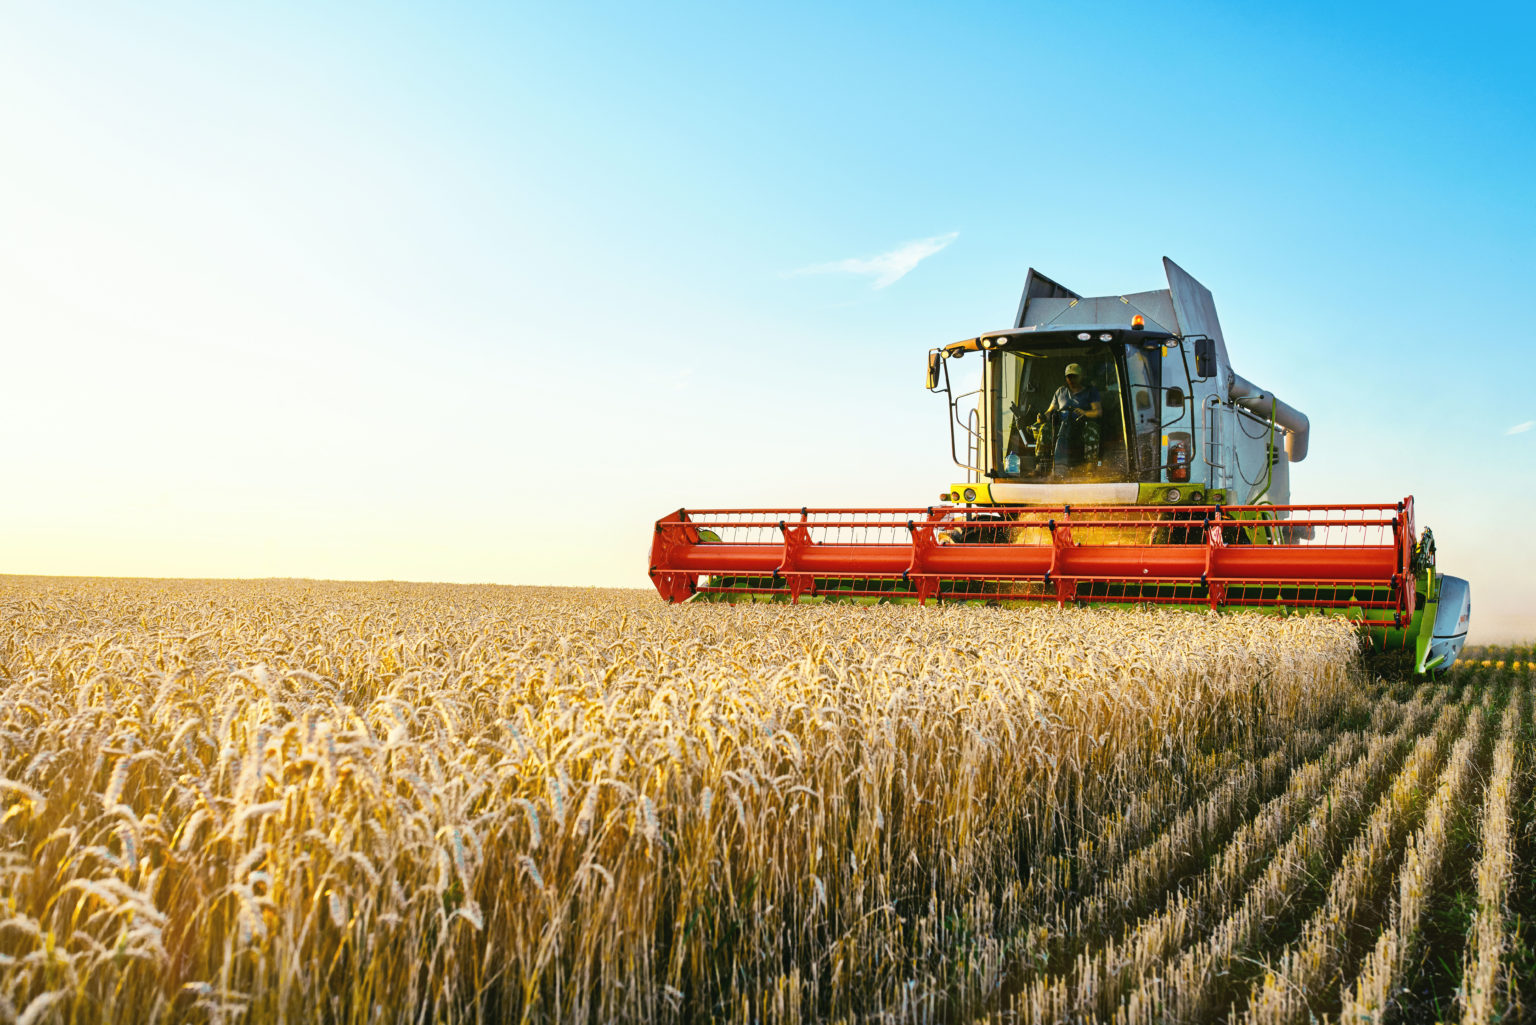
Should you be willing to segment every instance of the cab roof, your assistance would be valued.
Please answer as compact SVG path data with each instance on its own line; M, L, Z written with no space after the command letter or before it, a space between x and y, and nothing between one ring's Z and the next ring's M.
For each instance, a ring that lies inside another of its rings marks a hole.
M1057 345L1078 344L1097 341L1107 344L1118 342L1127 343L1157 344L1178 337L1171 332L1151 326L1141 329L1134 329L1129 322L1116 323L1080 323L1067 325L1033 326L986 332L980 335L943 346L943 351L950 354L983 350L1007 350L1020 348L1026 345Z

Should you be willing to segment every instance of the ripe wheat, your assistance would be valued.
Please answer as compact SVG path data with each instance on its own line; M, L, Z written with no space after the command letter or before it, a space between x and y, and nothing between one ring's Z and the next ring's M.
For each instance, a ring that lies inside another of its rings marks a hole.
M1432 774L1450 752L1440 791L1487 805L1476 929L1467 938L1466 1014L1510 1004L1505 988L1521 753L1507 712L1494 754L1458 735L1473 704L1506 699L1512 668L1471 666L1443 684L1374 683L1360 674L1355 632L1343 620L1135 610L663 605L651 593L384 584L0 580L0 1021L273 1022L992 1020L1204 1020L1265 1010L1245 966L1273 956L1265 923L1284 913L1298 923L1391 892L1391 851L1411 834L1422 886L1449 884L1435 797L1421 816ZM1506 796L1482 795L1483 760ZM1409 937L1411 909L1393 927Z

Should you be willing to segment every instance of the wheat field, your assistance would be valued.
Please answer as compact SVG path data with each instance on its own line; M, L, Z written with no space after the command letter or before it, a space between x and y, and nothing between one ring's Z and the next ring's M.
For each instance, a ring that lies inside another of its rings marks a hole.
M1532 741L1530 652L1483 652L1438 682L1380 681L1361 672L1352 631L1337 620L1122 610L665 605L649 592L432 585L0 578L0 1022L1221 1021L1514 1020L1531 958Z

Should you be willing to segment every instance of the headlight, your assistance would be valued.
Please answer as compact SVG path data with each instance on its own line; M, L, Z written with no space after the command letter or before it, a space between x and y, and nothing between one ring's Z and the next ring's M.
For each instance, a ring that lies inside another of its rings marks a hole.
M1113 340L1113 335L1107 332L1099 334L1099 340L1103 342L1109 342Z
M1092 337L1091 332L1079 332L1076 338L1080 341L1090 341Z
M975 501L976 497L976 491L972 488L965 488L963 494L963 498L966 503L971 503Z
M1170 503L1175 503L1179 502L1182 494L1180 488L1168 488L1165 494L1166 500Z

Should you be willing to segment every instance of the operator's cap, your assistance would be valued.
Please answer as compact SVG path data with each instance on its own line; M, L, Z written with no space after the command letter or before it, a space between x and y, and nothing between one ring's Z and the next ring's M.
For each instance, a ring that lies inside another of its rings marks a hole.
M1080 377L1085 375L1081 364L1073 363L1067 366L1065 372L1065 376L1070 376L1075 375Z

